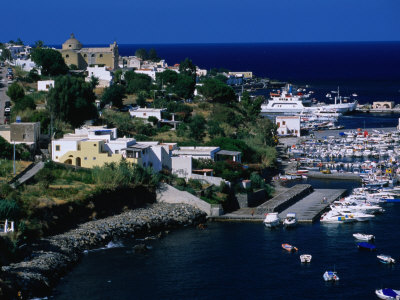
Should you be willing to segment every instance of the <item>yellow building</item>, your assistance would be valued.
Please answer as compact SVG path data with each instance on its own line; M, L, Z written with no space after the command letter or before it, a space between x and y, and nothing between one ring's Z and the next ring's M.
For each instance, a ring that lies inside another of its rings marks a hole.
M142 165L140 154L128 153L126 152L115 154L105 151L105 140L86 140L78 142L77 150L73 151L69 151L60 157L57 157L58 161L67 164L87 168L92 168L96 166L102 166L107 163L119 163L122 159L126 159L129 162L136 164ZM56 152L60 150L61 145L55 145L55 150Z
M108 47L102 48L83 48L81 43L74 37L74 34L71 34L71 37L63 43L62 48L60 51L65 62L68 66L72 65L76 65L78 69L83 70L90 66L98 65L101 66L105 66L114 70L118 68L118 63L119 57L118 46L115 42Z

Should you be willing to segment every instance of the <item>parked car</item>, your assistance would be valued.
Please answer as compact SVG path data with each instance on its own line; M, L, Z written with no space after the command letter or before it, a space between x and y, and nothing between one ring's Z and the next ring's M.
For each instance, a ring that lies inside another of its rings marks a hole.
M5 104L5 108L7 108L11 107L11 102L10 101L6 101Z

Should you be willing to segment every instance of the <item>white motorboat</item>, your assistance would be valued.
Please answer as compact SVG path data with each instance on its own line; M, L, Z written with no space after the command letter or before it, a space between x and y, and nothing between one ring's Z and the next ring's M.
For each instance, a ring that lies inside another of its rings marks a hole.
M380 254L381 255L377 255L377 257L379 260L381 262L385 264L394 264L395 262L395 258L394 260L391 256Z
M325 213L321 216L320 221L322 223L336 223L334 224L343 223L349 223L357 221L350 215L342 215L334 211L330 211L326 213Z
M376 215L362 213L360 212L353 212L347 209L343 209L339 210L336 210L340 215L353 218L358 221L363 222L368 221L374 218L375 216Z
M288 213L286 217L283 222L283 225L286 227L293 227L297 225L297 223L296 214L294 213Z
M379 289L375 291L375 292L378 297L378 298L388 300L396 300L400 299L400 290L394 290L389 288L385 288L383 289Z
M356 233L352 235L354 236L353 237L357 239L358 240L368 241L376 239L375 238L375 236L373 235L364 234L360 233Z
M270 228L278 226L280 224L280 220L278 214L279 213L267 213L265 218L263 222L264 222L265 226Z
M308 254L302 254L304 255L300 255L301 264L302 263L310 263L312 258L312 255Z
M323 279L326 281L338 281L339 279L339 275L338 277L337 272L331 271L326 271L323 275Z

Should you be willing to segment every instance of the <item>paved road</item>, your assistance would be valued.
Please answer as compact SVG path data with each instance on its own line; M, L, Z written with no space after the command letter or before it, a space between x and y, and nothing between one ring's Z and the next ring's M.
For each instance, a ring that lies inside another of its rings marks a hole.
M15 182L11 185L14 187L17 185L23 184L37 174L44 166L44 162L37 162L39 163L35 163L33 167L27 171Z
M4 114L5 104L6 101L9 101L9 97L5 94L8 88L7 80L8 81L6 77L7 71L7 66L5 67L1 67L0 72L1 81L0 82L2 86L1 88L0 86L0 124L4 124L5 120Z

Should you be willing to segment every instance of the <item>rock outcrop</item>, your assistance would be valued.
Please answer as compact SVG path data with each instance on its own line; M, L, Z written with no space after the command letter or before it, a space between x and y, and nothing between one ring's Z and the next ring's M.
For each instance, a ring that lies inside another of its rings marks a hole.
M22 293L22 298L48 295L52 288L58 281L80 258L84 251L102 246L113 240L120 238L128 238L134 234L159 231L180 226L197 224L205 221L206 214L193 206L182 204L175 204L157 203L145 208L136 209L114 216L103 219L82 224L77 228L68 232L39 240L36 244L29 245L31 254L21 262L3 266L0 276L0 288L8 299L12 294L16 298L18 292Z

